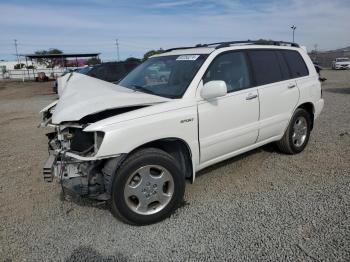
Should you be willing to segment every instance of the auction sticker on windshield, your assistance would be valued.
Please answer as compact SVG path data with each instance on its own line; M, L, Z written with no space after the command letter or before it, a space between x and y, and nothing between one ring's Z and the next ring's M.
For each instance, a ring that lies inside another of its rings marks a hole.
M200 55L183 55L179 56L176 60L188 61L192 61L196 60L199 56Z

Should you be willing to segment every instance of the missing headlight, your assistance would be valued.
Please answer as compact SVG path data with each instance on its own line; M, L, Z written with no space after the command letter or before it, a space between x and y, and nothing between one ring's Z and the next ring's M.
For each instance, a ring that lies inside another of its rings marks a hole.
M60 139L61 143L66 144L65 148L75 153L83 156L96 154L101 144L104 137L104 132L84 132L81 127L67 127L62 130L60 134Z
M94 132L95 144L94 151L95 155L98 151L100 147L100 146L102 143L104 136L104 132L100 132L98 131L99 132Z
M71 138L70 149L73 151L81 153L87 153L94 150L94 133L89 132L85 132L78 128L70 128L69 138L70 137Z

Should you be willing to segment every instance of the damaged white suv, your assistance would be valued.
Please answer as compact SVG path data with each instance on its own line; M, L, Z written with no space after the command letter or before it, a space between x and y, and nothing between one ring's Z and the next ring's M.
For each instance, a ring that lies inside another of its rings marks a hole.
M176 209L183 199L186 179L194 181L196 172L208 166L271 142L276 142L281 151L288 154L300 153L307 144L315 120L321 112L324 103L317 73L305 50L294 43L262 41L227 42L172 49L152 57L137 67L117 85L76 73L71 73L62 83L65 87L60 99L42 110L44 120L42 126L54 127L54 132L48 133L50 155L44 167L44 179L51 182L55 176L60 180L64 189L86 197L102 200L110 200L112 213L128 223L140 225L154 223L168 216Z

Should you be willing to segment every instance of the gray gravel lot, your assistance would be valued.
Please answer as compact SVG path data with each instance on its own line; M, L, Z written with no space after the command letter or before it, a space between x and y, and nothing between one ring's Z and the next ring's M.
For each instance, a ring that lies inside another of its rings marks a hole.
M51 91L51 83L18 83L0 82L0 157L1 161L0 178L0 260L9 261L195 261L221 261L225 260L248 261L350 261L350 71L326 71L322 74L329 79L324 85L325 108L313 131L309 145L303 153L294 156L282 155L271 146L261 148L206 169L199 174L194 184L187 184L184 206L168 219L155 225L140 227L129 226L115 219L110 213L106 205L70 197L63 201L58 183L47 184L42 180L41 169L47 155L47 143L43 130L36 128L41 116L36 112L55 98Z

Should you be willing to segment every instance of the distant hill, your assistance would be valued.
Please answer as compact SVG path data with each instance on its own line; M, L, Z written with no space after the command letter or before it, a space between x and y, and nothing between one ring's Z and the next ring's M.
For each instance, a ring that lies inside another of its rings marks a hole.
M350 50L350 46L348 46L346 47L337 49L324 51L318 51L323 53L338 52L349 52Z
M339 52L346 52L350 51L350 46L348 46L346 47L334 50L332 51Z

